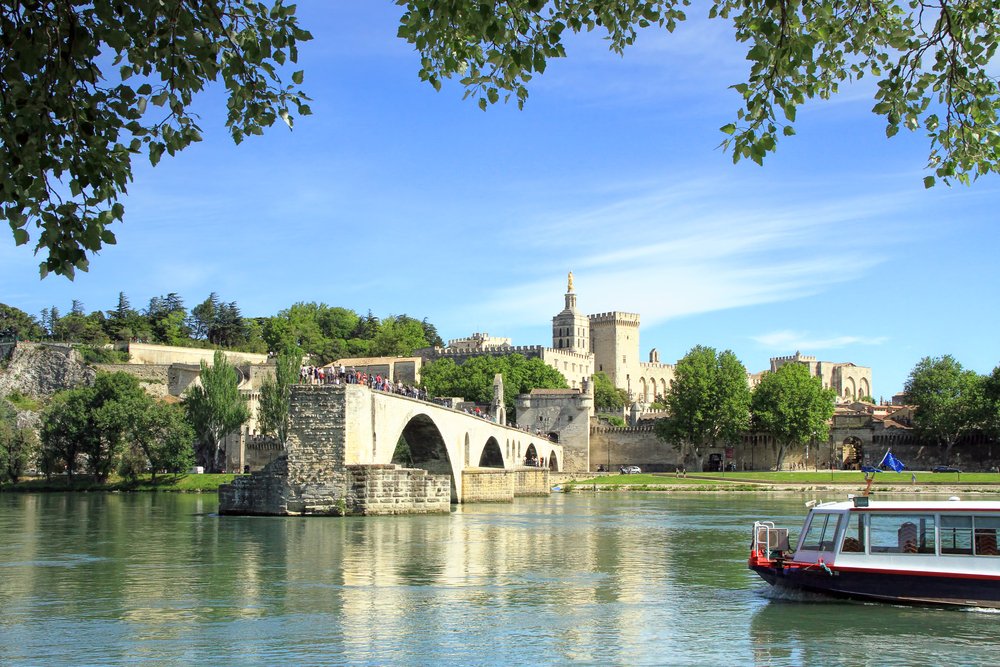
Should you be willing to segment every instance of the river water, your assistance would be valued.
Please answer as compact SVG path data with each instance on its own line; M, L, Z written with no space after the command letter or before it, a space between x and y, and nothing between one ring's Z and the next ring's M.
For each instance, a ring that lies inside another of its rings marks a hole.
M778 599L745 567L752 520L770 518L797 531L804 513L803 497L756 495L575 493L498 505L460 505L450 515L361 518L308 518L219 517L214 495L152 494L0 494L0 665L39 664L441 664L914 665L995 664L1000 646L1000 614L806 599Z

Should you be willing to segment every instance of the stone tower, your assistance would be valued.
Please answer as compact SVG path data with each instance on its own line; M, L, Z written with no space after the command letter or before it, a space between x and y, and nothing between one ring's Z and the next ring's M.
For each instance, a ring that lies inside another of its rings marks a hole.
M506 425L506 415L504 391L503 379L501 373L496 373L493 384L493 397L491 405L491 409L497 424Z
M614 311L589 316L591 343L594 356L594 373L602 371L608 376L616 387L628 390L631 395L637 388L636 384L639 380L639 332L640 318L638 314Z
M571 271L568 275L568 284L565 296L565 308L553 318L552 323L553 340L552 345L553 349L564 350L584 354L590 354L590 320L576 310L577 300L573 285L573 275Z

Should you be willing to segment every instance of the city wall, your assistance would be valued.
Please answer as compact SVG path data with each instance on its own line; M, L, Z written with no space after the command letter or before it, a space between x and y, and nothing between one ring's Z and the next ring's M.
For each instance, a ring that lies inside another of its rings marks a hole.
M127 343L126 348L129 354L129 364L169 365L175 363L199 365L202 360L211 365L214 359L215 350L209 349L181 347L141 343ZM265 364L268 360L268 355L230 351L223 351L231 364Z
M590 468L593 472L600 465L607 470L616 471L622 465L637 465L645 472L673 471L682 464L680 452L658 439L652 426L642 426L634 427L595 427L590 430Z

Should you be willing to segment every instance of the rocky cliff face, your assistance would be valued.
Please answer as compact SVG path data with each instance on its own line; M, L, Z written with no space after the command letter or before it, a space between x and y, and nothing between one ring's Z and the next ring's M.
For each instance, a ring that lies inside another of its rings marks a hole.
M10 358L0 369L0 396L5 396L15 391L34 397L46 397L63 390L93 383L96 375L95 369L84 363L75 350L67 346L19 342Z

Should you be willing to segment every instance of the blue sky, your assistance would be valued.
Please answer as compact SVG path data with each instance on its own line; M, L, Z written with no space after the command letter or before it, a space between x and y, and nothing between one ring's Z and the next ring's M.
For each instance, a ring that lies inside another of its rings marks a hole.
M870 113L872 87L867 80L845 87L835 100L808 104L798 112L797 136L783 140L764 166L733 162L720 148L719 127L734 120L740 99L727 87L746 76L747 64L724 23L695 16L673 34L647 30L622 58L592 35L571 39L568 57L534 78L525 110L499 105L484 113L453 84L437 92L417 79L418 57L395 33L400 10L387 0L302 0L299 20L316 38L302 47L300 61L314 114L235 147L224 129L224 95L215 87L197 101L205 141L154 167L138 161L117 240L74 280L37 277L38 258L8 239L0 245L0 300L37 315L42 308L81 300L88 311L113 308L121 290L139 307L153 296L177 291L191 308L213 291L251 316L272 314L296 301L319 301L381 316L404 313L433 322L446 340L481 330L525 344L550 344L552 316L562 309L567 272L573 270L580 309L587 313L621 310L642 314L641 354L657 347L662 361L675 361L696 344L732 349L752 372L767 368L769 358L796 352L872 367L875 397L894 394L919 358L951 353L964 365L984 374L1000 363L996 212L1000 194L996 177L965 187L923 189L928 144L922 134L904 132L888 141L881 121Z

